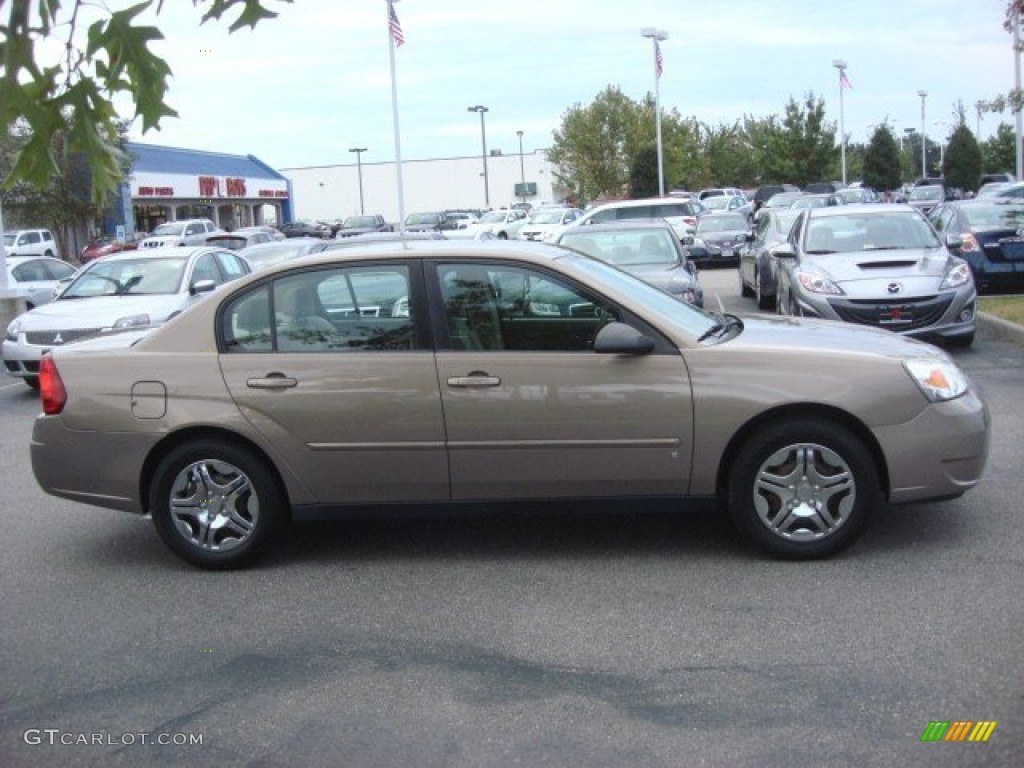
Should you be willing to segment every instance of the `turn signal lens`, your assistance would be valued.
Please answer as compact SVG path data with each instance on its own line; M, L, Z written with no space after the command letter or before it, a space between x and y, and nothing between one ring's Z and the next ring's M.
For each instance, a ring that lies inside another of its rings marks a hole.
M904 361L904 367L913 379L927 399L932 402L937 402L954 399L965 393L967 389L967 379L961 370L949 359L922 358Z

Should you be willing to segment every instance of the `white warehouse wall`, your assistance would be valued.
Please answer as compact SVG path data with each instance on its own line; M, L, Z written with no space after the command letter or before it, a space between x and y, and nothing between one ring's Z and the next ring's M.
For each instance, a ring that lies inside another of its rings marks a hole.
M485 199L482 156L420 160L402 160L405 213L462 208L485 208ZM354 162L349 164L277 169L291 181L293 214L296 219L333 219L360 214L358 165ZM505 207L521 198L514 197L515 185L525 176L526 181L537 183L537 195L525 199L533 203L562 201L566 193L555 177L545 150L539 149L522 155L522 175L519 154L488 155L487 161L490 208ZM389 222L397 222L399 214L395 162L362 162L362 173L365 214L382 213Z

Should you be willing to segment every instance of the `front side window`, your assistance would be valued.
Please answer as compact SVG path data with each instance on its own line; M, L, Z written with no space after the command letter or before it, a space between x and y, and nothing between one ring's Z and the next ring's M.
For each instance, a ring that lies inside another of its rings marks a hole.
M517 351L590 351L598 331L607 324L618 319L618 312L614 307L559 278L537 270L508 265L461 263L439 265L438 274L444 305L450 348L454 350Z

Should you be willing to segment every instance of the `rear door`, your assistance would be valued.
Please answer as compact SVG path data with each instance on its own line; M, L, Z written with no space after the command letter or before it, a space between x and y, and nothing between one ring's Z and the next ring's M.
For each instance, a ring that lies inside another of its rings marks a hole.
M455 499L532 498L677 495L686 492L690 470L692 413L689 379L680 353L663 341L655 353L636 357L598 354L591 351L597 331L613 319L631 319L611 303L547 270L482 261L437 262L428 266L427 275L435 315L434 333L439 342L437 361L451 471L452 495Z

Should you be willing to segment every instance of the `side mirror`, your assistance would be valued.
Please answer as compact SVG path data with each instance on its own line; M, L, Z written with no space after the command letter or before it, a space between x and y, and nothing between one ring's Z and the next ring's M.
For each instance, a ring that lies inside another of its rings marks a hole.
M630 326L620 322L613 322L603 327L596 336L593 347L594 352L605 354L618 354L641 355L650 353L655 347L655 340L641 333Z
M782 243L770 249L770 254L781 261L796 261L797 255L791 244L787 242L786 243Z
M963 239L960 235L952 234L947 234L945 237L945 243L947 248L960 250L963 246Z
M681 243L685 246L691 246L695 243L695 239L692 235L688 235L681 238Z
M190 295L198 295L198 294L212 291L217 287L217 283L211 279L195 280L190 286L189 291Z
M696 276L697 272L697 267L695 263L689 260L685 261L684 269L690 274Z

